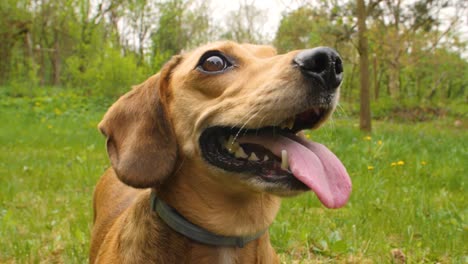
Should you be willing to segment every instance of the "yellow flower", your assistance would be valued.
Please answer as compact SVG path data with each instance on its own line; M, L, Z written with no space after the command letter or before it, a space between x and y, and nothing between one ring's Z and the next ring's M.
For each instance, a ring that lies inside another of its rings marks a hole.
M35 106L39 107L40 105L41 107L41 103L39 102L35 102Z
M380 139L377 143L378 145L382 145L382 141Z
M372 139L371 136L367 136L363 138L365 141L370 141Z
M397 162L397 165L402 166L406 163L405 162L401 160Z
M369 166L371 165L367 166L368 170L374 170L374 166Z
M425 166L426 164L427 166L427 162L425 161L421 161L421 165Z
M396 162L392 162L391 165L392 166L396 166L398 164Z
M306 134L306 138L309 139L311 138L310 134Z

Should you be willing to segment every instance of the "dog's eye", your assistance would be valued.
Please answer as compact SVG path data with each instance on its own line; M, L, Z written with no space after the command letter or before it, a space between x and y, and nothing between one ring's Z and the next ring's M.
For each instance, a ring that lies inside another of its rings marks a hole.
M233 66L233 64L230 59L229 59L220 52L218 51L207 51L201 58L197 66L197 69L203 72L208 73L214 73L214 74L223 72L232 66Z
M216 72L224 70L227 66L227 63L225 59L219 56L215 55L214 55L205 59L200 66L204 71L211 72Z

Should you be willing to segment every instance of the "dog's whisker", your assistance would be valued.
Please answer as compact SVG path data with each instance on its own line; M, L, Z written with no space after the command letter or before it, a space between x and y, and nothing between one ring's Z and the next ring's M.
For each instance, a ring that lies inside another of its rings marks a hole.
M334 130L335 128L335 124L336 124L334 119L332 115L329 119L330 127L331 128Z
M328 124L329 124L328 126L324 126L325 130L325 131L328 135L332 135L334 133L335 129L335 121L332 116L328 120Z
M262 124L266 117L265 115L260 119L258 127L256 130L256 133L258 136L259 128L263 127L262 126ZM263 111L263 108L266 106L264 106L260 109L259 113L262 109Z
M252 107L249 111L244 114L242 118L238 119L240 120L233 125L236 126L237 126L241 124L242 122L243 124L243 120L249 116L251 112L255 111L256 108L254 107ZM234 107L233 105L232 107Z
M257 111L257 112L250 116L246 121L241 127L237 133L236 134L234 138L234 141L238 138L241 132L248 123L253 118L258 115L260 111ZM245 136L245 133L244 134Z
M232 140L231 145L236 141L243 129L244 131L244 135L246 134L247 130L244 130L245 127L249 122L250 121L260 113L262 112L262 111L266 106L264 105L253 114L249 116L250 113L254 110L255 110L255 107L247 113L246 113L242 119L242 120L248 117L248 118L243 124L237 132L235 136L233 142ZM239 122L230 129L232 129L236 127L237 125L241 123L242 122ZM257 128L257 130L261 127L260 124ZM262 121L264 118L266 117L262 117Z
M255 129L255 134L258 135L259 131L262 126L262 122L264 119L264 117L260 120L258 128Z
M261 113L266 106L267 105L263 105L256 113L249 118L250 119L246 121L246 124L253 118L257 115ZM257 125L256 132L258 132L262 127L262 123L266 116L264 115L260 120L259 124Z
M232 126L231 129L235 129L234 128L239 126L241 124L245 122L243 121L244 119L249 117L251 113L251 112L255 111L255 107L254 107L245 114L244 115L241 119ZM260 109L261 110L264 108Z
M274 121L275 124L280 123L282 120L278 118L277 117ZM276 135L277 132L275 128L273 128L273 135Z
M336 106L336 112L340 112L341 113L346 117L348 116L348 114L345 108L339 103L337 103Z

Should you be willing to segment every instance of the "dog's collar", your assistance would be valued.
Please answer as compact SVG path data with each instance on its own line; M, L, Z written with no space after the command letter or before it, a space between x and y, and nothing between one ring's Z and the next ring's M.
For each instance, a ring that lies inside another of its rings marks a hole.
M267 230L264 230L256 234L249 236L229 236L217 235L190 222L173 208L160 199L157 198L155 193L153 190L150 197L151 210L155 211L165 223L177 232L197 242L214 246L229 246L242 248L248 243L262 236Z

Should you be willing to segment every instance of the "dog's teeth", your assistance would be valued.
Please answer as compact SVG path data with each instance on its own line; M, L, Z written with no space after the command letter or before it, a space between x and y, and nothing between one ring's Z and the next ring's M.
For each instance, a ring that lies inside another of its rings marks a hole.
M288 154L286 150L282 150L281 153L281 168L284 170L288 170L289 166L288 158Z
M232 153L236 152L232 150L232 145L228 142L230 141L226 141L224 144L225 149L229 150L228 151L228 152Z
M227 141L225 142L224 146L229 152L233 154L237 151L240 146L238 142L237 143L232 135L231 135Z
M286 129L292 129L294 125L295 119L294 117L290 118L289 118L281 123L279 126L281 127L279 128Z
M231 135L227 141L226 144L228 149L232 147L231 146L235 143L235 140L233 136Z
M268 161L269 159L270 158L266 155L265 154L263 161Z
M255 153L253 152L252 152L249 157L248 160L255 161L259 161L259 159Z
M235 154L234 154L236 158L248 158L248 156L245 152L241 146L239 146L239 147L235 152Z
M236 152L240 147L239 143L237 142L232 143L229 147L229 148L231 151L232 152Z
M240 147L239 143L238 142L234 142L231 146L232 151L234 151L234 152L238 150Z

